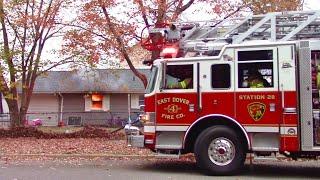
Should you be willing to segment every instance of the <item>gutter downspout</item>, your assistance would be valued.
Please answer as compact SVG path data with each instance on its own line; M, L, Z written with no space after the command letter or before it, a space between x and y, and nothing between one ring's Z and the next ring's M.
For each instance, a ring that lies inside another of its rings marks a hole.
M128 123L130 126L132 122L131 121L131 116L130 118L131 114L131 95L132 94L128 93Z
M0 114L3 114L4 113L3 108L3 96L1 92L0 95L1 102L0 107Z

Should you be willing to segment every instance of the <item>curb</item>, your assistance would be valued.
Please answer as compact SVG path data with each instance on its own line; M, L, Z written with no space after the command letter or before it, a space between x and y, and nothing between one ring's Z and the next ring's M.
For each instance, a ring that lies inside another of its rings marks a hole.
M55 157L59 158L70 157L100 157L117 158L129 158L127 157L134 158L154 158L157 156L153 155L134 155L116 154L0 154L0 157L41 157L39 156L46 157Z

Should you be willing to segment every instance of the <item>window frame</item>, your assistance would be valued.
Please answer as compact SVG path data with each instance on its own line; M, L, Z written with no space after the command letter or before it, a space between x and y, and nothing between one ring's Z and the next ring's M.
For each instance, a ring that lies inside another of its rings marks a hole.
M156 88L156 84L159 76L159 69L161 69L157 66L152 66L152 67L149 79L148 78L148 82L145 92L147 94L153 94Z
M192 77L193 88L185 89L172 89L162 87L164 86L162 82L163 82L163 77L162 77L164 73L161 73L161 77L159 79L161 83L160 84L160 91L165 92L182 92L180 91L187 92L196 92L197 80L197 68L196 70L197 64L194 62L182 62L184 63L176 62L168 62L167 61L166 66L170 66L174 65L178 66L188 65L192 65L193 67L193 79ZM164 71L164 69L161 69L161 71ZM164 68L167 69L167 67Z
M130 102L131 100L130 107L132 109L140 109L140 104L141 106L140 102L140 98L141 94L130 94Z
M96 94L101 94L102 96L102 108L100 109L93 109L92 106L92 94L90 93L88 93L83 96L84 98L84 111L87 112L96 112L94 111L102 112L100 111L106 112L110 111L110 94L98 93Z
M272 47L264 46L260 46L262 47L249 48L247 47L235 49L235 70L236 68L235 75L236 76L235 83L236 91L240 91L238 92L245 91L278 91L278 88L279 84L277 80L278 80L278 62L277 47L273 46ZM272 63L272 69L273 87L251 88L249 87L240 87L239 80L240 82L239 71L239 64L248 64L255 63ZM257 51L260 50L272 50L273 52L273 59L271 60L257 60L239 61L238 58L238 52L241 51Z
M91 95L91 111L102 111L103 109L103 107L104 95L100 93L95 93ZM94 105L95 102L99 102L99 105L101 102L101 108L95 108ZM94 96L97 95L95 96L100 96L101 99L99 100L94 100Z

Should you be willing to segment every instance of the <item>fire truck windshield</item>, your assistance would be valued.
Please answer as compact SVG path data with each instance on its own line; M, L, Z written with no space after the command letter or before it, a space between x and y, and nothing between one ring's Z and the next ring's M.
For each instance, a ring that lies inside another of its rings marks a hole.
M148 94L152 92L153 92L155 85L157 76L158 68L159 67L153 66L151 70L151 75L149 80L148 83L146 90L146 94Z

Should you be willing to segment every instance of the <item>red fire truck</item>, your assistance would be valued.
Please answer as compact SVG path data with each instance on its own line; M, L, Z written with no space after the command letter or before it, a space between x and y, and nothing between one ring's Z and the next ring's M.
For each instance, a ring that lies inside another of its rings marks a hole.
M237 172L243 166L247 153L257 158L262 157L273 157L280 154L294 159L301 158L313 158L320 155L320 105L319 101L320 81L320 12L295 12L273 13L262 15L256 15L243 19L233 19L216 22L174 23L167 26L162 25L149 30L150 39L142 43L148 50L161 50L160 58L152 63L151 76L146 91L144 113L139 117L144 127L138 127L131 123L125 126L129 145L137 147L145 147L160 154L174 157L187 153L194 153L198 165L209 174L229 175ZM169 86L175 82L176 86Z

